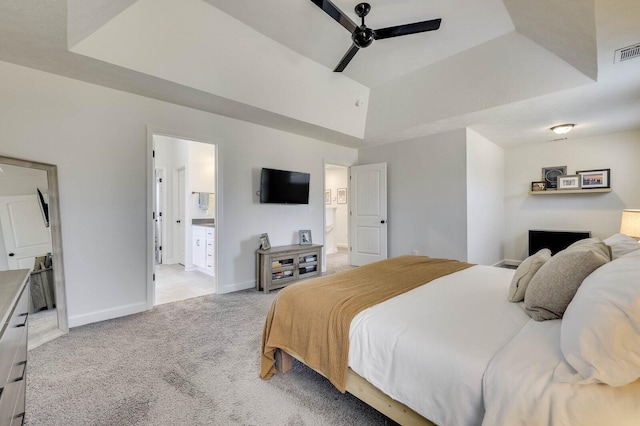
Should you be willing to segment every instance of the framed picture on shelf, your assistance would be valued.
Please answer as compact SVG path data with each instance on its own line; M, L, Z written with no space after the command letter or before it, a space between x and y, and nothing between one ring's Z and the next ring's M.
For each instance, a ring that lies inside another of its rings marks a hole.
M259 238L260 244L260 249L265 250L267 250L271 248L271 247L268 235L267 233L263 233L265 234L261 234Z
M557 177L557 190L575 190L581 188L581 180L579 175L565 175Z
M311 231L309 230L299 230L299 244L302 245L311 245L312 243Z
M542 168L542 178L546 183L546 190L553 189L557 189L557 177L562 175L566 175L567 171L567 166L556 166L552 167L546 167Z
M610 188L610 169L600 169L596 170L578 171L576 172L580 179L581 189Z
M326 191L325 189L325 204L331 204L331 189L327 189Z
M531 182L531 191L545 191L546 189L546 182L544 181L533 181L535 182Z
M346 204L347 202L347 188L338 188L337 191L337 203L340 204Z

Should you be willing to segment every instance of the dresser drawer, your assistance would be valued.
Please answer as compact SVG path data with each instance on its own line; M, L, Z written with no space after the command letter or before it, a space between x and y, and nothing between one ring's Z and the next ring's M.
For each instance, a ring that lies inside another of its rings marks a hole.
M14 410L19 399L21 389L24 389L23 384L20 382L6 383L0 395L0 426L8 426L12 424L15 414Z
M25 412L26 388L26 380L20 381L20 386L17 391L16 401L13 412L13 417L11 420L11 426L22 426L24 422Z
M21 425L23 421L25 409L25 398L26 380L22 380L20 381L7 383L3 389L0 398L0 426L8 426Z
M0 337L0 387L8 378L13 365L13 361L16 357L16 353L23 344L26 347L29 293L29 288L26 286L14 310L5 327L4 331Z

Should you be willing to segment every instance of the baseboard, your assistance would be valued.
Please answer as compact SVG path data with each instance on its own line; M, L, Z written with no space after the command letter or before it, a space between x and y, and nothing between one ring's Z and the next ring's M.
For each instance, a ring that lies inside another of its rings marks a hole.
M69 327L71 328L102 321L116 318L138 313L143 312L147 310L147 305L145 301L140 303L137 303L104 310L69 317Z
M240 283L236 283L224 285L218 287L218 294L224 294L248 289L255 288L255 280L252 280Z
M348 249L348 244L342 244L338 243L337 242L336 247L346 249Z

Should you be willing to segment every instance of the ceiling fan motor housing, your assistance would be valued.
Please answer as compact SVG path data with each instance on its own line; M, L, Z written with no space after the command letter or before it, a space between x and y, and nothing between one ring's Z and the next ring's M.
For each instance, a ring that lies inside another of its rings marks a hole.
M364 48L370 46L374 39L374 32L372 29L368 28L364 25L362 25L355 30L352 34L352 39L355 45L360 48Z

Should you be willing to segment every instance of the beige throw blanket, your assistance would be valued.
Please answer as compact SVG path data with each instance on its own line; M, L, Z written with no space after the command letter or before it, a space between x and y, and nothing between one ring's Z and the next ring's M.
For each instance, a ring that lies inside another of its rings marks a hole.
M403 256L385 260L351 270L298 283L282 289L273 302L267 317L263 333L260 377L268 380L275 372L275 350L279 348L303 360L305 364L326 376L334 386L344 393L346 385L349 345L349 330L352 319L363 310L443 276L468 268L472 264L446 259L437 259L421 256Z

